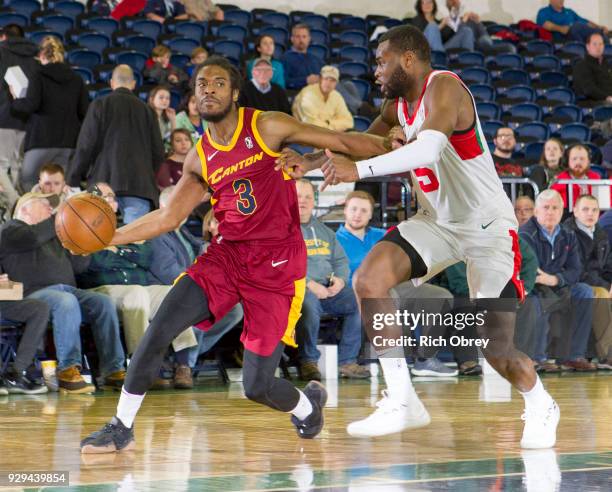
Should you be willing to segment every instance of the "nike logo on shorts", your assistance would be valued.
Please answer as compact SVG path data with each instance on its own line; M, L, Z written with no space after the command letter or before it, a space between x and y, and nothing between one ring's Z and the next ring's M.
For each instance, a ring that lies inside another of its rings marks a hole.
M288 262L288 260L283 260L281 261L277 261L279 262L272 261L272 267L276 267L284 263Z
M484 230L488 228L496 219L493 219L493 220L486 224L487 225L481 224L481 228Z
M215 157L214 156L219 152L218 150L216 151L209 156L208 155L207 160L213 160L211 159Z

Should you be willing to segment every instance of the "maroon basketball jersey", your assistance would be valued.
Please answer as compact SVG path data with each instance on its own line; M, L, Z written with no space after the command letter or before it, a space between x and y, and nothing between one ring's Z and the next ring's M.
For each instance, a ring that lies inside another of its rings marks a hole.
M202 174L212 193L211 202L216 218L219 222L219 234L225 239L232 241L259 240L282 240L291 237L300 237L300 225L295 182L284 171L274 171L275 160L280 154L273 151L266 146L256 127L257 117L262 112L251 108L240 107L237 127L229 145L225 146L214 142L208 129L196 145L202 168Z

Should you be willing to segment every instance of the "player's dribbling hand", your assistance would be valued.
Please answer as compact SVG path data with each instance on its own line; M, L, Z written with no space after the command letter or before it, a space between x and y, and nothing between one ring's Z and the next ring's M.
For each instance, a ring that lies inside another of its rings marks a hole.
M275 160L275 171L283 170L285 172L294 179L301 179L309 170L307 167L307 160L300 154L292 149L286 147L282 149L280 156Z
M321 188L321 192L328 186L338 184L344 182L354 182L359 180L359 176L355 162L348 158L338 154L335 154L326 148L325 152L328 159L321 167L325 180Z

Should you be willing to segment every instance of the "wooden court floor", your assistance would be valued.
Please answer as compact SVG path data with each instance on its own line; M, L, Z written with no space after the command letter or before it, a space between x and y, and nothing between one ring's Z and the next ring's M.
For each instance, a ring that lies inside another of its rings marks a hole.
M287 415L263 408L244 399L240 383L222 387L215 382L206 382L193 391L150 392L136 421L136 451L114 455L80 456L79 439L103 425L114 414L118 393L105 392L93 395L0 396L0 475L5 482L8 471L70 471L70 490L95 491L211 491L257 490L438 491L482 491L523 490L538 492L551 490L586 491L612 491L612 372L587 374L565 374L543 379L560 406L562 416L555 450L520 452L522 398L495 376L431 381L415 378L415 385L433 417L429 427L375 439L355 439L345 433L346 424L369 413L380 392L382 382L376 379L364 382L327 381L330 394L324 432L313 441L298 439ZM66 486L51 490L68 490Z

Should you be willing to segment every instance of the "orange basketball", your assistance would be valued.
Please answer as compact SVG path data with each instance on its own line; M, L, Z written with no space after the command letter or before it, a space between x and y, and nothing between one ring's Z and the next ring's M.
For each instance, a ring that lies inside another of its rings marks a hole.
M69 198L62 203L56 215L55 224L56 233L63 246L74 253L81 254L92 253L103 249L108 246L114 234L116 227L116 215L108 203L101 197L88 193L80 193Z

